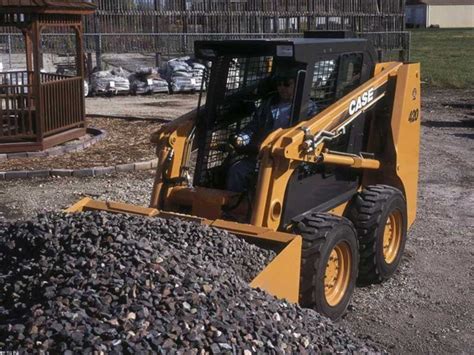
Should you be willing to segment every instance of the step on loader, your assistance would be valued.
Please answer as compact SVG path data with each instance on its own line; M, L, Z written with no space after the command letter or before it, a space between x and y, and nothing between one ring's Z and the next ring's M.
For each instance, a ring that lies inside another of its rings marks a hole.
M388 62L378 63L371 42L355 38L332 38L326 34L313 33L297 39L196 41L195 56L210 68L207 78L207 92L202 91L197 109L163 126L152 137L159 160L149 208L108 201L96 201L86 198L69 208L69 212L96 210L169 218L183 218L226 230L253 243L275 250L277 256L264 270L258 271L251 285L283 299L312 308L333 319L339 318L347 308L356 284L378 283L392 276L400 264L409 228L415 220L417 197L420 124L420 66L416 63Z

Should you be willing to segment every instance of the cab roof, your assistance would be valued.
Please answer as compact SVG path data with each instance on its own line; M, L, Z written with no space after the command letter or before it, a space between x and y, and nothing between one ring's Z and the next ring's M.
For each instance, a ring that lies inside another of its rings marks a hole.
M276 38L274 39L256 39L234 40L208 40L195 42L195 54L197 58L211 60L216 57L221 56L254 56L265 55L291 59L298 61L305 61L312 58L323 55L329 55L341 53L368 52L375 57L375 52L371 44L367 39L355 38Z

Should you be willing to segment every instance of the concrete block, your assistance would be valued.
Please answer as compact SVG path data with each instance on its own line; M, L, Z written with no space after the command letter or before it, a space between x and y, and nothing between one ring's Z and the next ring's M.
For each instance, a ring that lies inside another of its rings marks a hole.
M53 176L58 176L62 177L67 176L72 176L74 170L70 169L52 169L50 173Z
M88 168L84 169L74 170L72 175L76 177L89 177L94 176L94 168Z
M45 152L47 152L48 156L56 156L63 155L64 153L64 151L62 147L57 147L49 149Z
M135 167L136 166L132 163L128 164L124 164L118 165L116 167L116 171L119 172L125 172L134 171Z
M28 171L7 171L9 172L5 172L5 180L24 179L28 177Z
M76 152L80 152L84 150L85 149L84 144L85 143L81 143L82 144L78 144L76 147Z
M147 170L151 169L151 162L149 161L147 162L142 162L136 163L134 164L136 172L137 171Z
M8 159L12 159L25 158L28 156L26 152L21 152L23 153L8 153L7 155Z
M7 154L0 154L0 161L4 161L8 159L8 158Z
M35 171L29 171L28 174L28 178L46 178L50 176L50 170L37 170Z
M90 147L92 145L91 140L89 140L85 141L82 145L83 145L84 149Z
M47 157L48 155L46 151L41 151L37 152L28 152L27 154L28 158L43 157Z
M151 167L152 169L156 169L158 166L158 159L155 159L151 161Z
M83 146L79 144L80 145L75 144L73 145L69 145L64 147L64 152L68 153L72 152L76 152L77 151L79 146Z
M115 167L95 167L94 170L94 176L100 176L104 175L111 174L115 173L116 171Z

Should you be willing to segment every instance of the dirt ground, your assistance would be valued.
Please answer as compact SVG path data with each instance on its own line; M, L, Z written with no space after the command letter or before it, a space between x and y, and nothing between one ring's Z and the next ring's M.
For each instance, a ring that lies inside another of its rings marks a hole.
M386 346L395 353L474 353L474 337L473 320L474 300L472 296L474 270L473 266L474 206L474 91L425 90L423 104L418 211L416 222L410 232L401 269L394 278L383 284L356 290L351 310L341 322L359 334L368 334L376 341Z
M473 263L474 209L474 91L424 90L418 216L409 234L405 255L400 269L393 278L384 284L356 289L352 304L340 323L362 337L368 337L384 346L392 353L473 353L474 325L473 313L474 300L472 296L474 273ZM60 178L31 181L0 181L0 219L10 220L27 218L35 213L46 210L63 208L87 194L95 198L127 201L131 203L147 204L153 179L153 172L143 172L94 179ZM112 99L108 105L111 110L119 111L124 101ZM183 105L188 105L189 95L182 98ZM135 98L137 107L142 98Z
M88 116L117 117L126 117L131 116L139 118L166 120L175 119L178 112L187 112L193 110L197 105L199 94L184 94L176 94L172 95L164 94L136 96L95 97L86 99L86 112Z
M56 169L76 169L94 167L107 166L151 160L156 158L155 149L150 144L150 135L159 128L162 122L158 122L138 120L128 121L123 119L97 118L87 118L87 126L105 130L107 136L103 140L79 152L72 152L57 156L45 157L35 157L12 159L0 162L0 171L29 170Z

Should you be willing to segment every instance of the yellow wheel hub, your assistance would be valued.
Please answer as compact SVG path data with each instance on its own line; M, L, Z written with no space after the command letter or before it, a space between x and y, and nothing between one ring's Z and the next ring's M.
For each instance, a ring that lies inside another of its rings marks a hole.
M384 231L383 244L383 253L386 264L391 264L396 258L399 252L401 243L402 235L402 215L398 210L394 210L389 216L386 223Z
M347 290L349 284L351 272L351 259L352 257L349 245L345 242L341 242L335 246L330 255L327 263L324 282L325 292L325 296L327 303L331 306L336 306L343 298Z

